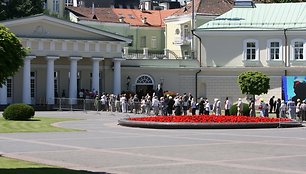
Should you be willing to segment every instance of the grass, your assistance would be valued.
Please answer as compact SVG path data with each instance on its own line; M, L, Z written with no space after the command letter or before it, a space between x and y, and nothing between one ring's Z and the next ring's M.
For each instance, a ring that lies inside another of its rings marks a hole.
M2 157L0 155L0 173L3 174L93 174L93 172L83 171L73 170L52 166L41 164L24 161L10 158Z
M0 119L0 133L8 133L27 132L65 132L80 131L76 129L70 129L57 127L50 125L57 122L70 121L76 120L78 119L64 118L56 118L40 117L36 117L27 121L17 121L5 120L2 116Z

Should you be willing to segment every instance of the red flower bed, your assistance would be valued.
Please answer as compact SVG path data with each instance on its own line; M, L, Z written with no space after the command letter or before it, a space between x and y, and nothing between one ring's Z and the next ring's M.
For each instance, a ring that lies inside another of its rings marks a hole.
M226 116L206 115L196 115L194 116L154 116L144 117L132 118L128 118L128 120L135 121L159 122L175 122L196 123L262 123L281 122L289 122L293 121L291 119L283 118L275 118L259 117L239 116Z

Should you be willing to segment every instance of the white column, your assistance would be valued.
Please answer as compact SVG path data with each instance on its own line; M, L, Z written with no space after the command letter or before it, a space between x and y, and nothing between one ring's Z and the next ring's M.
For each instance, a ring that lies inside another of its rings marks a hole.
M7 105L8 104L7 101L7 88L6 84L2 84L2 87L0 89L0 105Z
M77 61L83 59L80 57L70 57L70 74L69 91L69 97L72 101L71 105L76 103L76 100L73 100L77 98Z
M56 56L48 56L46 57L47 61L47 70L46 87L46 103L50 105L54 104L54 62L57 58L58 59L60 58Z
M121 93L121 61L124 59L115 59L113 60L114 64L114 80L113 93L116 94L116 95Z
M35 56L26 56L24 60L23 73L23 103L27 104L31 104L31 89L30 85L31 75L31 60L37 57Z
M105 59L101 58L92 58L92 88L96 91L100 92L99 89L100 89L99 84L100 79L99 76L99 62Z

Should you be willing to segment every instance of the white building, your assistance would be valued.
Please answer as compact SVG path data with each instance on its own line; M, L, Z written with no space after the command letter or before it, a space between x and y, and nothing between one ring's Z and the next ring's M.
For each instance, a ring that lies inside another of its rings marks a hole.
M237 83L237 76L244 71L260 71L266 74L270 77L270 89L268 94L256 97L262 97L268 100L271 96L282 97L282 82L281 77L285 75L296 76L301 76L306 74L305 68L306 62L305 56L306 44L306 3L293 3L255 4L251 1L243 1L243 3L238 3L232 10L201 26L196 30L196 34L201 38L200 56L201 72L198 76L198 88L202 91L204 96L210 98L214 97L223 98L227 96L235 100L239 97L246 97L241 94L240 89Z
M21 40L22 44L30 49L30 53L25 58L23 68L7 81L6 85L0 89L0 105L20 102L30 104L54 104L54 97L60 96L64 90L67 95L64 97L76 98L79 90L83 88L98 92L105 91L117 94L121 93L121 70L122 52L123 46L131 41L130 39L117 35L74 23L43 15L39 15L8 21L2 23Z

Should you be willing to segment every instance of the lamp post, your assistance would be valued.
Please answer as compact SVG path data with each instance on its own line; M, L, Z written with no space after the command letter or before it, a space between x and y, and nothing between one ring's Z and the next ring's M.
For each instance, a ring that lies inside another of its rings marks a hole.
M131 79L129 75L127 78L127 84L126 82L127 88L128 91L129 89L130 81Z
M160 79L160 84L162 88L164 82L164 78L162 76Z

